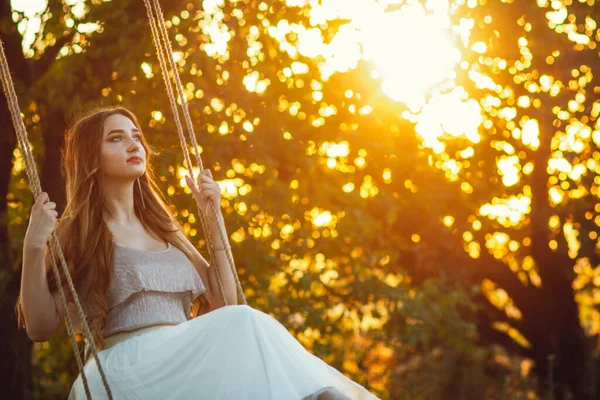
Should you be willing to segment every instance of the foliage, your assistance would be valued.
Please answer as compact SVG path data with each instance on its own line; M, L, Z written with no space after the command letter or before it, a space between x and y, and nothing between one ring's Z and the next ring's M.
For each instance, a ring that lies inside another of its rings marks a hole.
M574 279L579 296L596 293L595 124L597 113L590 60L595 60L591 39L586 45L575 44L556 26L591 37L596 30L584 5L565 6L585 24L547 26L548 3L527 1L433 2L412 11L402 2L369 2L332 11L311 1L164 1L168 25L204 162L224 189L222 205L239 275L250 304L275 316L311 351L384 398L526 398L534 380L520 370L535 358L539 381L546 381L545 358L578 341L581 325L570 287ZM182 183L183 161L143 9L138 1L86 2L83 11L55 1L42 13L45 23L28 57L38 60L65 31L72 35L46 73L21 96L38 159L54 153L41 137L59 126L48 123L57 115L67 118L90 105L122 103L137 113L151 142L162 151L155 168L186 232L202 250L205 245L192 198ZM411 62L400 23L385 23L390 15L409 25L416 43L438 32L409 22L420 10L439 24L462 52L429 51L449 58ZM30 207L20 155L15 152L9 214L15 270L20 266L20 244ZM76 374L66 343L57 337L35 348L36 377L49 378L53 370ZM594 334L595 302L588 297L578 297L588 334ZM568 378L574 364L560 359L557 376L562 386L575 385ZM45 396L70 380L58 374L55 382L43 381ZM362 24L367 11L379 22ZM564 341L558 328L564 328L572 342Z

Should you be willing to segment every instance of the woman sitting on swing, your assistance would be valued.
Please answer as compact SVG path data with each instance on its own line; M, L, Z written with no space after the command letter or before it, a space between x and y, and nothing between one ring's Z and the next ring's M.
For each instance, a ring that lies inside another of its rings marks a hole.
M153 155L135 115L121 106L94 110L80 119L66 132L62 163L65 175L67 204L62 218L57 222L58 213L46 193L41 193L33 207L24 243L21 293L17 307L20 323L33 341L45 341L53 334L66 314L76 317L71 298L66 311L63 307L52 271L47 242L55 228L87 318L93 340L99 351L98 356L114 399L209 399L213 400L272 399L377 399L374 395L308 351L274 317L245 305L238 305L235 279L230 269L222 266L220 270L226 299L222 298L215 271L182 233L181 227L166 206L154 178L150 162ZM224 228L220 207L220 191L209 170L203 170L197 182L186 179L201 212L205 213L211 233ZM89 358L84 369L93 399L107 397L95 359ZM217 234L212 234L214 258L223 260L228 247ZM69 399L86 399L81 373L71 388ZM218 211L216 218L205 211L212 201Z

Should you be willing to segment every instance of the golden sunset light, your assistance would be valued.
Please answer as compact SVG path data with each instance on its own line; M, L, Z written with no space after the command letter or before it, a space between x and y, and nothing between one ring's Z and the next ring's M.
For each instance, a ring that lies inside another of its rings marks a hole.
M150 398L172 384L167 363L181 364L194 383L181 389L225 393L224 382L248 397L317 398L315 389L334 389L327 396L369 400L428 399L595 400L600 394L596 379L600 356L600 108L598 0L169 0L11 0L0 14L0 40L8 55L2 69L5 104L0 116L6 122L0 178L0 267L0 317L8 322L0 367L9 398L83 399L84 387L75 367L85 365L90 342L108 363L106 383L88 376L95 387L114 385L117 398ZM112 378L118 361L136 358L131 371L146 363L137 347L156 337L152 331L126 340L146 328L164 328L176 324L186 336L177 350L153 353L148 365L159 365L162 371L147 369L135 394ZM115 315L139 295L179 295L174 313L157 313L151 323L114 328ZM113 305L110 288L114 281L137 290ZM68 318L77 296L87 307L79 312L83 330ZM203 363L216 366L225 379L202 380ZM152 252L152 257L131 257L120 264L113 260L125 251ZM189 174L200 179L201 194L185 180ZM48 250L48 243L56 242L65 259ZM86 273L94 273L87 294L83 285ZM166 65L161 56L160 43L168 44ZM134 286L128 280L133 270L140 274ZM67 263L56 273L51 260ZM56 297L61 288L74 293ZM160 287L173 278L171 290ZM171 265L166 256L180 255Z

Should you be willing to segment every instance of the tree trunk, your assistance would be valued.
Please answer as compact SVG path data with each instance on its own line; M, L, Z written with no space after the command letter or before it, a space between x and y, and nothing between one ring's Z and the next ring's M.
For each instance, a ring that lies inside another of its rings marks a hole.
M16 139L12 126L12 122L4 96L0 96L0 126L4 127L0 138L0 277L0 320L2 324L0 331L0 386L4 398L11 399L28 399L33 398L32 388L31 351L32 343L23 330L18 329L15 311L15 306L20 287L20 270L14 270L8 230L7 195L11 178L13 153L16 143Z
M550 157L550 142L555 130L550 122L540 116L538 119L540 128L540 148L534 154L535 167L530 183L532 191L531 232L531 254L534 259L542 281L541 296L537 303L536 315L528 315L528 338L533 346L532 351L535 363L535 371L541 386L542 393L553 393L555 400L569 399L586 400L595 399L592 373L593 369L593 360L590 343L582 328L572 286L574 261L568 257L565 249L552 250L549 246L549 241L554 238L548 227L548 223L552 210L548 202L548 186L547 163Z
M11 399L33 399L32 372L31 364L32 350L32 343L24 331L18 328L15 310L15 306L20 290L20 268L13 267L11 257L10 241L7 228L7 207L6 196L11 178L12 164L12 153L16 143L16 137L13 129L7 129L1 139L0 170L0 217L3 221L0 225L0 255L3 267L1 284L4 289L0 297L0 320L4 324L0 332L0 364L0 387L2 387L2 394ZM51 200L56 202L59 213L64 209L65 199L62 176L60 169L60 147L63 141L63 135L66 125L64 114L60 111L52 110L46 118L43 128L44 136L44 157L40 179L43 190L49 193ZM12 127L12 123L4 97L0 106L0 120L1 126Z
M64 210L66 201L66 196L61 168L61 158L60 149L64 141L64 133L67 126L67 122L63 111L48 107L42 119L41 127L44 143L44 159L41 168L41 174L40 179L42 186L42 190L48 193L50 199L57 204L56 209L60 216Z

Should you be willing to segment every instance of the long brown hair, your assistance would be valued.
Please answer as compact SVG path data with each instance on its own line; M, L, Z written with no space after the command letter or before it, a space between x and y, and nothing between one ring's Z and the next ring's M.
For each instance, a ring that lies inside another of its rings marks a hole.
M112 277L114 246L113 237L103 218L103 214L105 209L102 182L99 175L99 156L103 133L104 122L110 115L119 114L129 118L141 132L141 127L135 115L123 106L98 108L90 111L75 121L66 131L64 146L61 151L61 165L65 179L66 193L66 208L55 229L72 278L76 287L88 273L91 279L88 293L82 293L86 297L87 321L94 340L99 350L104 348L104 339L102 331L106 323L108 312L107 300L105 294ZM147 154L146 171L139 179L142 190L134 189L134 211L147 232L157 238L170 243L184 252L197 269L202 268L205 263L182 232L181 226L169 210L166 199L157 185L151 159L158 154L145 140L145 135L141 135L141 143ZM49 249L46 248L45 256L46 274L50 291L57 291L57 285L52 269ZM208 302L203 294L192 304L192 316L199 315L207 311ZM20 295L17 305L19 327L26 328ZM65 283L65 278L61 271L61 282ZM70 296L69 290L65 287L65 291Z

